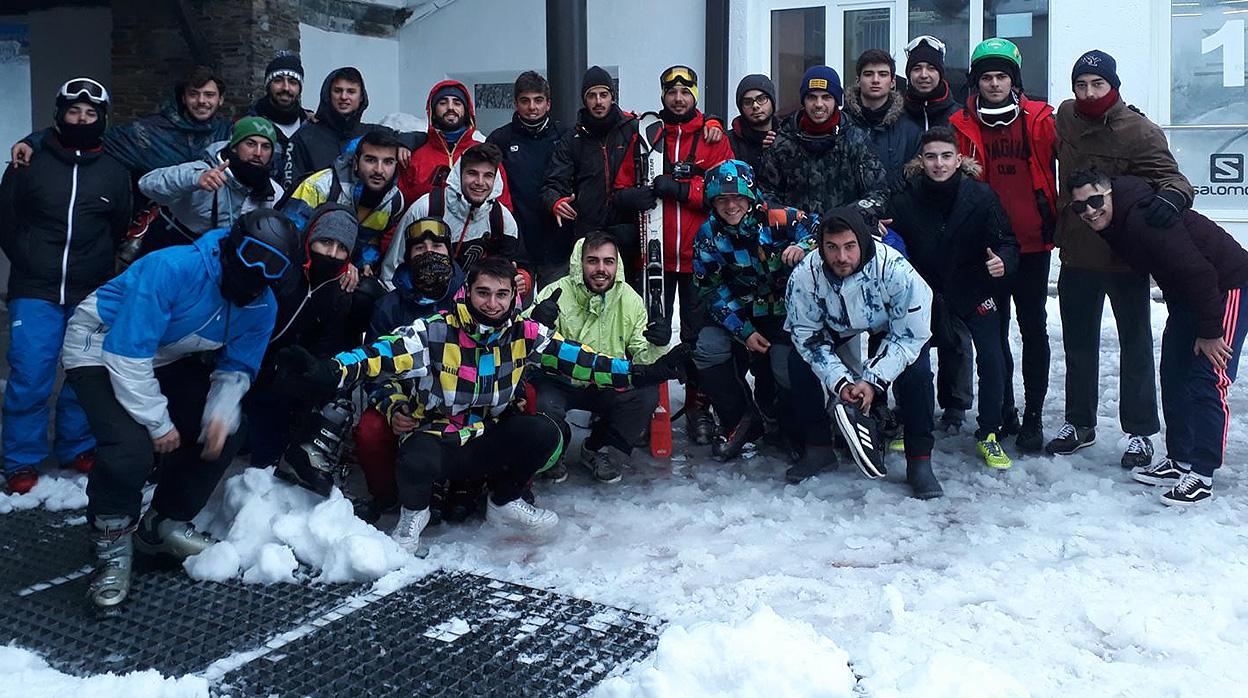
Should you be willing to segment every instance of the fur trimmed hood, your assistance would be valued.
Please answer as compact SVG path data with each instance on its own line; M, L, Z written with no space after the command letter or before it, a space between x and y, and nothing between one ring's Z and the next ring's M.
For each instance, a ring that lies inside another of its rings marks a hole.
M959 169L961 170L963 174L978 180L983 171L983 167L978 161L971 157L967 156L963 156L963 161ZM921 157L918 154L905 164L903 172L906 178L912 178L922 174Z
M896 124L904 112L905 102L903 96L894 87L889 94L889 107L880 124L869 128L888 128ZM859 84L855 83L844 90L844 110L865 126L865 122L863 118L863 107L861 101L861 88Z

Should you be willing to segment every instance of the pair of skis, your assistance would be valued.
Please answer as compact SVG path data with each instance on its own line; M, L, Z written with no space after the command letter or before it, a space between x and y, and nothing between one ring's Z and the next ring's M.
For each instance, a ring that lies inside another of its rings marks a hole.
M639 212L639 228L642 256L644 261L643 294L649 324L672 321L666 316L665 307L663 229L663 200L658 200L653 208ZM658 113L646 112L638 118L638 135L637 170L639 185L652 187L655 179L664 172L664 124ZM672 428L668 385L665 381L659 387L659 403L652 415L650 426L650 449L652 456L666 458L672 454Z

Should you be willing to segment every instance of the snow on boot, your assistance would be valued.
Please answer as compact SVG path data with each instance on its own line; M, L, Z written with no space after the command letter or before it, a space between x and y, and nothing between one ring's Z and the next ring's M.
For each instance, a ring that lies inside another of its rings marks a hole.
M1049 442L1045 447L1046 452L1052 455L1070 455L1083 448L1093 445L1096 439L1095 427L1078 427L1066 422L1061 428L1054 439Z
M794 465L788 468L785 474L786 481L791 484L797 484L825 470L835 470L839 464L834 447L829 445L806 445L805 451Z
M1145 467L1151 464L1154 456L1154 448L1149 437L1140 435L1130 435L1129 441L1121 460L1121 466L1126 469Z
M598 450L591 450L582 443L580 454L580 462L591 474L596 481L604 483L617 483L623 478L619 467L612 456L618 452L620 460L626 456L610 446L605 446Z
M943 489L932 471L930 458L907 459L907 471L906 480L912 490L912 497L922 500L938 498L943 496Z
M420 544L420 536L429 523L431 514L430 509L427 507L421 510L412 510L402 507L399 520L391 533L391 538L410 554L417 557L424 558L428 553L428 548Z
M722 463L736 458L741 452L747 443L751 443L762 437L765 432L761 414L753 410L748 410L742 416L735 428L725 436L717 437L712 445L712 456Z
M855 406L837 401L832 410L834 419L849 448L850 453L858 467L868 478L875 479L883 478L886 474L883 444L879 439L878 430L875 420Z
M1190 471L1190 466L1169 458L1165 458L1159 462L1133 469L1132 476L1135 481L1146 485L1171 487L1179 482L1182 476Z
M1015 444L1019 451L1030 452L1041 452L1044 446L1044 437L1042 421L1040 414L1028 412L1024 414L1022 423L1019 429Z
M96 560L95 567L89 582L88 599L96 608L109 609L117 606L126 600L130 589L133 559L133 535L134 529L130 517L123 515L97 516L91 526L90 537Z
M39 473L32 467L25 466L5 475L6 485L7 491L12 494L24 494L28 493L37 485L39 478Z
M180 521L164 517L150 508L140 520L134 539L134 547L137 552L150 556L171 558L180 561L202 552L218 541L211 536L199 531L188 521Z
M1176 485L1170 490L1161 495L1162 503L1168 506L1177 506L1181 507L1190 506L1206 501L1212 497L1212 478L1200 475L1193 472L1186 472L1181 477Z
M555 512L537 507L519 498L502 505L495 504L491 496L488 500L488 508L487 521L497 524L526 529L545 529L555 526L558 522L558 517Z

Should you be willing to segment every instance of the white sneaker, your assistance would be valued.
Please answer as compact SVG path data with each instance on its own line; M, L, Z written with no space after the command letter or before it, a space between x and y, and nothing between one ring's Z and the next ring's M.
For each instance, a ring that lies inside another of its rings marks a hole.
M522 498L518 498L501 506L495 504L490 497L487 507L487 521L519 528L536 529L544 529L552 527L558 523L558 515L553 511L539 508L527 502Z
M420 536L430 521L430 508L426 508L418 511L402 508L399 520L391 534L392 539L396 542L408 553L418 557L426 557L429 548L420 546Z

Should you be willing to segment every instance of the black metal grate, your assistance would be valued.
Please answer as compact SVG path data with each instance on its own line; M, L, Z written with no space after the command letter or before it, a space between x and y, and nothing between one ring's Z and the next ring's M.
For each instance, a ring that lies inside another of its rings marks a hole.
M84 525L72 525L71 521L85 525L83 511L51 512L39 509L12 512L0 517L0 572L0 594L15 593L37 583L71 573L90 564L91 558Z

